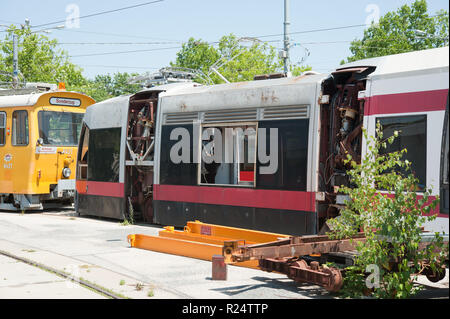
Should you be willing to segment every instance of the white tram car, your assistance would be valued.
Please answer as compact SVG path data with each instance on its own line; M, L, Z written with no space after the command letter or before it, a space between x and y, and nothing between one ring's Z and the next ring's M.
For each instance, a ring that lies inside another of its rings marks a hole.
M132 212L148 222L167 225L182 226L189 220L296 235L318 234L326 224L326 220L337 216L346 199L336 191L339 185L348 184L347 168L343 162L347 154L358 160L366 155L366 142L361 133L363 126L373 136L377 120L382 124L386 135L392 135L394 130L402 131L390 150L409 149L406 158L413 163L412 168L422 188L433 187L433 196L440 195L441 203L433 213L439 217L432 223L425 225L426 230L448 232L448 127L449 49L447 47L362 60L341 66L330 74L317 74L207 86L191 83L165 85L99 103L87 109L78 152L77 209L80 214L124 218Z

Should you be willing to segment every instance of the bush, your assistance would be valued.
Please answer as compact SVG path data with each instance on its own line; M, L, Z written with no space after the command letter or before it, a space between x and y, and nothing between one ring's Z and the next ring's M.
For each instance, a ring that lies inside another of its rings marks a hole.
M343 290L348 296L369 295L380 298L406 298L415 294L421 288L413 284L418 274L424 270L423 262L427 261L434 271L438 271L441 263L444 259L443 238L439 233L435 233L433 239L426 249L419 250L423 223L437 218L429 214L439 202L438 198L431 200L431 189L425 189L421 198L417 195L418 181L410 171L411 162L401 159L407 150L383 154L381 150L386 149L387 143L392 144L399 132L394 132L393 136L383 140L382 126L377 122L376 135L369 138L366 129L363 133L367 141L367 154L359 165L348 155L346 164L352 166L348 173L353 186L349 187L340 186L339 191L349 196L345 207L341 212L339 217L329 221L332 231L328 235L333 238L351 237L360 231L364 231L367 241L356 246L359 254L355 261L355 266L347 270ZM371 274L365 279L362 275Z

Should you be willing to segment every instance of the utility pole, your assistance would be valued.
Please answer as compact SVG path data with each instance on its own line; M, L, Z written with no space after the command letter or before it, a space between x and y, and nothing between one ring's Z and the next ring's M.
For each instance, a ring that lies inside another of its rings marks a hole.
M282 57L283 57L284 63L284 72L288 77L289 69L289 48L290 44L289 37L289 24L290 26L289 17L289 0L284 0L284 49Z
M13 33L13 87L15 90L18 86L18 76L19 72L18 59L18 38L17 34Z

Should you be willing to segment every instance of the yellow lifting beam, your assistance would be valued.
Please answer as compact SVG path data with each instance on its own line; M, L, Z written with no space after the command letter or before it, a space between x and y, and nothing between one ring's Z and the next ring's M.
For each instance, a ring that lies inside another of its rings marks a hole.
M196 233L192 233L186 230L182 231L173 230L175 229L169 226L159 232L159 236L162 237L171 238L190 241L205 243L223 246L224 242L231 239L224 237L212 236L204 235ZM246 244L252 244L249 242L245 242L242 239L242 245Z
M279 239L283 239L292 237L288 235L266 232L232 227L210 224L203 223L199 221L193 222L187 222L187 226L185 227L189 232L217 237L221 237L226 238L229 240L245 240L247 244L258 243L263 243L275 241Z
M134 247L159 252L194 258L205 260L212 260L212 256L216 254L222 255L222 246L211 244L177 239L171 238L154 236L139 234L128 235L128 240L131 246Z
M278 234L244 229L204 223L198 221L193 222L188 222L183 231L178 231L170 226L165 228L159 232L158 236L154 236L139 234L134 234L128 235L128 241L132 247L193 258L210 261L212 260L213 255L223 255L223 251L225 242L230 241L236 242L240 245L270 242L291 237L288 235ZM258 268L258 260L249 260L235 265L250 268Z

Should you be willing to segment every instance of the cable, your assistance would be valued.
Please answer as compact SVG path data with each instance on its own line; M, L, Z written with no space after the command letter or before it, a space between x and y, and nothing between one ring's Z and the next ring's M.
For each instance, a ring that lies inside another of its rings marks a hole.
M317 32L328 31L344 29L351 28L362 27L366 26L371 27L371 25L369 26L366 24L355 24L357 25L338 26L340 27L324 28L316 29L301 31L297 31L288 33L288 35L297 34L312 33ZM283 36L284 34L285 33L281 33L279 34L275 34L267 35L257 36L254 38L262 38L266 37ZM444 15L446 15L446 13L441 13L443 14L437 14L428 16L428 18L432 18Z
M161 40L178 42L182 42L183 41L169 39L153 37L149 37L134 35L119 34L111 33L98 32L90 31L86 31L70 29L62 29L58 31L60 31L73 32L91 34L95 34L105 36L103 35L110 36L121 37L132 38L151 39Z
M105 14L121 11L125 10L139 7L157 3L159 2L163 2L165 0L157 0L149 2L148 2L135 5L116 9L94 13L89 15L83 16L78 17L77 19L87 18ZM59 20L61 21L57 21L38 25L32 26L31 27L31 28L35 28L64 22L67 20Z
M95 53L91 54L87 54L75 55L69 56L70 58L77 57L93 56L106 55L122 54L129 53L135 53L142 52L157 51L161 50L178 49L183 47L178 46L176 47L156 48L151 49L135 50L125 51L111 52Z
M111 68L122 68L139 69L153 69L157 70L161 68L153 67L145 67L141 66L137 67L133 66L122 66L104 65L79 65L78 63L78 66L83 67L94 67Z
M123 51L109 52L97 53L87 54L73 55L69 56L70 58L77 57L93 56L108 55L120 54L133 53L145 52L156 51L174 49L180 49L183 47L181 46L175 46L175 47L155 48L149 49L135 50ZM211 42L204 42L210 45L217 44L221 41L213 41ZM267 42L277 42L280 40L271 40L269 41L264 41Z
M174 41L171 42L169 41L165 42L81 42L75 43L77 42L72 43L68 42L67 43L61 42L62 43L57 43L57 45L152 45L167 44L180 43L182 42Z
M289 35L296 34L300 34L309 33L326 31L337 30L342 29L359 27L366 26L366 24L361 24L357 25L352 25L337 27L329 28L317 29L301 31L292 32L288 33ZM256 36L256 38L261 38L278 36L282 36L285 34L283 33L279 34L274 34L268 35Z

